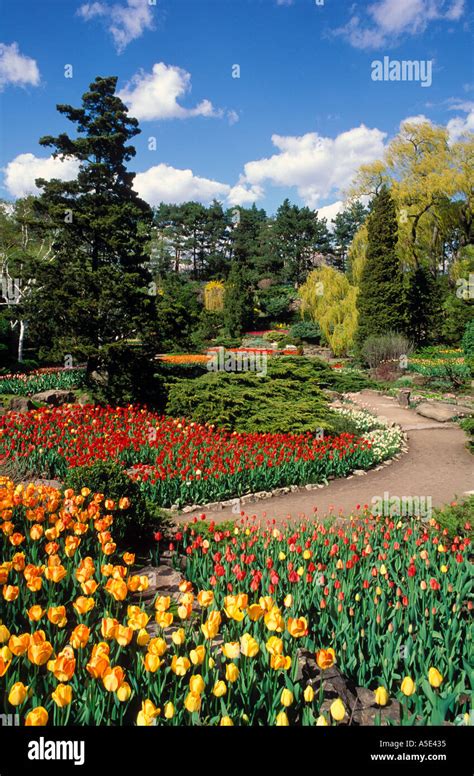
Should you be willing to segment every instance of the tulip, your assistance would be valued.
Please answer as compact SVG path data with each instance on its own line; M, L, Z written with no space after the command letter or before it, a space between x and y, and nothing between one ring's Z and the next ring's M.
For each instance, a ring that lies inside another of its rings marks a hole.
M158 655L148 652L144 659L144 664L145 670L151 673L155 673L159 668L163 662Z
M160 713L160 709L155 706L152 701L147 699L142 703L142 707L140 711L137 716L137 726L151 726L155 724L155 719Z
M48 712L44 707L38 706L31 710L27 715L25 721L25 726L45 726L48 721Z
M293 637L298 638L305 636L308 632L308 625L307 620L304 616L299 618L288 618L287 628L289 632Z
M172 702L167 702L164 707L164 717L167 719L172 719L174 716L175 712L175 708Z
M214 599L214 594L212 590L205 591L200 591L197 597L198 603L203 607L208 607L213 603Z
M199 695L203 692L205 687L205 683L201 675L197 674L190 677L189 686L191 692Z
M128 682L124 681L119 687L116 692L117 697L120 702L126 702L130 698L132 690L130 685Z
M239 670L237 666L233 663L226 664L226 675L225 673L226 680L232 683L238 679L239 675Z
M276 723L275 721L276 726L289 726L289 721L287 715L284 711L282 711L277 715L276 719Z
M148 652L157 656L162 657L168 649L166 642L163 638L157 637L151 639L148 643Z
M185 641L185 632L183 628L180 628L173 632L172 636L172 640L174 644L178 646L184 643Z
M185 657L179 657L175 654L172 659L171 666L171 670L178 676L184 676L190 668L190 661Z
M408 676L405 676L401 684L401 692L408 697L415 693L416 686L412 678Z
M289 690L285 688L282 692L281 695L280 701L284 706L288 707L292 705L294 700L294 696L293 693Z
M195 693L189 692L185 699L184 703L186 710L191 713L199 711L201 707L201 696Z
M199 645L194 649L190 651L190 658L193 665L200 665L204 662L205 656L205 648L203 645Z
M148 632L145 628L142 628L138 631L137 636L137 644L140 646L146 646L149 642L151 638L149 633Z
M226 694L227 690L227 687L224 681L220 680L214 685L212 692L216 697L221 697Z
M227 642L222 647L222 651L226 658L230 659L234 659L240 657L240 646L239 642Z
M44 616L45 612L40 605L32 605L27 612L28 618L33 622L37 622Z
M35 644L36 643L30 644L28 648L28 660L35 665L39 666L43 665L48 662L53 652L53 647L49 642L46 641Z
M10 632L6 626L2 624L1 626L0 624L0 644L2 644L8 641L10 637Z
M344 719L346 712L345 706L340 698L339 698L333 702L330 707L330 713L332 717L336 722L340 722Z
M74 629L71 634L70 639L70 643L74 649L84 648L87 644L90 636L90 628L83 624L78 624Z
M317 719L316 722L316 726L328 726L328 722L325 716L324 715L320 715Z
M60 683L52 694L52 698L58 707L62 708L70 704L72 700L72 686Z
M439 688L444 678L436 668L430 667L428 674L428 679L431 686L435 688Z
M308 703L312 703L314 699L314 691L312 686L311 685L307 685L304 691L304 700Z
M233 726L234 724L232 720L229 716L225 716L223 717L222 717L219 724L221 725L219 726Z
M324 670L332 667L336 661L336 656L335 652L333 648L329 648L327 649L321 649L316 652L316 662L320 669Z
M249 634L245 632L240 640L241 653L245 656L250 657L254 657L258 654L259 650L259 646L256 640Z
M30 642L30 634L25 633L18 636L12 635L9 640L8 647L12 654L16 656L20 656L24 654L28 649Z
M374 693L375 703L380 706L386 706L389 700L389 695L385 687L379 686Z
M106 669L102 678L103 685L106 690L110 692L116 692L123 682L125 674L123 669L119 666L114 666Z
M12 685L9 692L8 700L11 705L16 706L21 705L24 701L27 696L28 692L28 687L21 682L17 682Z

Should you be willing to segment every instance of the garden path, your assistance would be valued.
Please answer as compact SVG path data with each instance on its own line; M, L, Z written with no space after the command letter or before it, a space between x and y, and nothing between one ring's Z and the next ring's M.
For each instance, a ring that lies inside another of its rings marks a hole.
M474 459L466 447L466 436L458 424L430 421L416 414L414 410L400 407L395 399L370 390L351 395L352 402L360 407L401 426L408 435L408 452L379 471L371 470L366 475L334 480L325 488L310 491L302 490L248 504L243 508L248 515L255 515L258 519L275 518L279 523L290 518L310 517L316 512L319 517L329 513L349 515L358 506L371 505L373 496L383 498L385 492L391 497L431 497L433 507L441 506L474 491ZM205 512L218 523L237 517L230 507L222 510ZM178 521L186 522L199 512L179 516Z

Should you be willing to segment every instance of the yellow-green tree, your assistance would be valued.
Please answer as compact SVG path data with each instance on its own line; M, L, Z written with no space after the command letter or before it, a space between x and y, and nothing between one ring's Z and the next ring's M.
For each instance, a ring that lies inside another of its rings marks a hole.
M209 281L204 288L204 303L205 309L209 312L222 312L224 305L224 291L225 293L224 284L220 281Z
M326 339L335 355L340 356L346 354L353 344L357 327L357 313L356 302L358 289L350 284L346 276L341 272L331 267L322 267L310 273L304 285L300 287L299 292L301 300L301 312L303 316L307 315L314 321L318 323Z

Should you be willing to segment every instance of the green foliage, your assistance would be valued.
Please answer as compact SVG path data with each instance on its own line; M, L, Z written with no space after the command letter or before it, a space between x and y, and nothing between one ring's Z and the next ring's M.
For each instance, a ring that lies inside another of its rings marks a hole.
M462 348L464 353L466 357L470 358L474 358L474 318L467 323L464 334L462 340Z
M453 504L445 506L441 509L435 510L433 516L443 529L447 529L449 537L453 538L456 536L469 536L472 542L474 539L474 496L470 496L465 500L459 503L453 502ZM470 526L468 529L465 524Z
M370 368L375 368L385 361L390 361L399 360L401 356L408 356L413 352L413 347L407 337L396 332L387 332L386 334L369 336L364 342L361 350L361 354L364 361Z
M114 500L117 505L121 498L126 497L130 500L130 508L117 512L114 517L114 539L119 545L140 548L152 541L152 533L160 528L166 520L165 513L143 496L139 484L130 478L121 465L113 461L100 461L90 465L68 469L65 478L65 488L71 488L78 494L84 486L90 488L92 492L102 493L107 498Z
M292 326L290 330L290 336L295 339L311 343L319 343L321 339L321 330L318 325L310 321L300 321Z
M469 446L472 453L474 453L474 418L470 417L471 418L466 418L460 422L460 425L469 437Z
M310 316L312 320L318 324L326 340L336 356L345 355L353 345L357 324L357 310L356 305L357 289L351 285L345 275L330 267L323 267L310 273L304 285L298 290L302 301L301 314Z
M403 277L396 249L398 236L397 216L394 202L388 189L384 186L373 200L370 215L367 222L368 238L366 258L362 271L357 302L358 315L357 342L360 348L368 336L382 334L392 331L405 331L405 324Z
M224 324L227 334L231 337L237 337L247 330L251 328L254 317L254 295L250 280L249 272L243 265L234 260L225 286L224 305Z
M406 331L410 333L411 338L417 345L436 341L440 332L442 315L441 300L442 296L441 283L437 281L429 267L424 263L418 263L416 267L406 274L405 280L406 324Z
M264 317L270 321L275 321L283 323L291 319L293 314L290 307L297 295L296 291L293 286L275 285L257 291L257 303L260 310Z
M157 297L157 328L160 333L161 348L163 352L189 351L189 347L193 334L197 332L200 326L208 318L204 314L202 304L199 300L200 287L198 283L184 278L180 275L171 275L161 284Z
M142 345L118 342L105 347L101 356L102 370L96 375L92 374L87 385L95 402L116 405L123 405L133 403L147 404L152 407L160 407L163 403L163 385L156 373L156 366L153 360L153 352Z
M331 237L327 227L326 219L319 219L316 212L307 207L299 207L290 203L286 198L282 205L278 208L274 224L271 231L272 241L275 252L279 257L285 279L298 285L304 281L313 264L314 252L329 253L331 248Z
M327 400L321 389L323 383L337 385L337 377L326 374L332 371L321 362L321 366L311 363L309 359L303 364L298 363L298 358L270 358L268 365L268 373L264 377L253 372L239 373L216 372L193 380L183 380L168 386L167 414L176 417L185 416L201 423L213 423L226 429L247 432L276 432L289 433L314 432L320 428L331 434L339 434L344 430L356 433L353 425L330 410ZM326 375L326 380L320 380L320 375Z

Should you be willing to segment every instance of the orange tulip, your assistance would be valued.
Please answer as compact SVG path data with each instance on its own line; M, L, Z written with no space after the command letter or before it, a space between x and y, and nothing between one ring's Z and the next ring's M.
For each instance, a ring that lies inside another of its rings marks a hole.
M84 648L87 644L90 636L90 628L84 624L78 624L74 629L71 634L70 639L70 643L74 649Z
M8 645L9 649L15 656L19 656L24 654L28 649L30 642L30 634L25 633L17 636L12 635L9 640Z
M327 669L333 666L336 661L336 656L335 652L333 648L329 648L327 649L321 649L316 652L316 662L320 669Z
M124 669L120 666L108 667L102 678L104 688L110 692L116 692L123 682L125 677Z
M49 716L47 710L43 707L39 706L31 710L27 715L25 721L25 726L44 726L47 724Z

